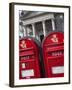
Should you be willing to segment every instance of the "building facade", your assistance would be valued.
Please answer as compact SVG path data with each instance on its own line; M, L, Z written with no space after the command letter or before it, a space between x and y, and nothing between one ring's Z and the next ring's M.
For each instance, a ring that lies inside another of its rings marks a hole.
M19 14L20 18L19 16L19 34L20 38L22 38L28 36L33 37L40 41L41 42L43 38L47 35L48 35L49 32L54 31L64 31L64 15L59 13L58 14L56 13L40 12L36 11L20 11Z

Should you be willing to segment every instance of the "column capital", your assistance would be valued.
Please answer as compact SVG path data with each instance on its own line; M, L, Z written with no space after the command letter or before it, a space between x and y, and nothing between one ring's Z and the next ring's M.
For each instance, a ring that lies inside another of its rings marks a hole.
M41 21L45 23L46 20L43 20Z
M35 23L31 23L31 25L35 25Z

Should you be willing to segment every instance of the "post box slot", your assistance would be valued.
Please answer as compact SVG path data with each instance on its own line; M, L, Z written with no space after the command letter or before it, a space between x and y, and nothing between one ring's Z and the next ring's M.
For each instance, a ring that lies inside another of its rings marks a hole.
M46 47L46 52L58 51L59 50L64 50L64 46L56 46L54 47Z
M60 56L58 56L52 57L48 57L47 60L56 59L54 58L58 58L61 59L59 58L64 57L64 55Z
M33 50L35 48L31 47L29 48L24 48L23 50L23 48L18 51L24 51Z
M20 56L24 56L33 55L35 54L35 51L33 50L29 51L24 51L20 52Z
M48 47L51 46L49 47L54 46L59 46L60 44L60 46L64 45L64 42L59 42L61 43L52 43L54 44L50 43L52 44L47 43L46 42L45 47Z

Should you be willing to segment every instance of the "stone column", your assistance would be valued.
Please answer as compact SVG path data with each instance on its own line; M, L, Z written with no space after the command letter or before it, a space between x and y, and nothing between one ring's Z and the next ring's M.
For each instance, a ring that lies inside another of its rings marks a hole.
M54 19L51 19L52 23L52 28L54 32L55 30L55 24Z
M23 35L26 36L26 26L23 26Z
M35 37L35 25L36 24L32 23L32 27L33 33L33 37Z
M45 21L42 21L43 31L45 37L46 33Z

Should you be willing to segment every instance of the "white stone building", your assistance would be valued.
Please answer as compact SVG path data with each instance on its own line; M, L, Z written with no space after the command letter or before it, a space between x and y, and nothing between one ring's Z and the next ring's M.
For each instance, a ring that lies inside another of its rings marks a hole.
M60 25L58 26L57 24L56 26L57 22L57 21L60 17L62 20L63 18L63 14L59 14L59 18L58 17L58 16L57 14L56 18L54 13L45 12L31 11L20 11L19 14L20 15L19 22L19 27L20 37L22 37L29 36L34 37L40 41L42 41L42 40L49 32L57 30L58 27L60 26L60 29L63 25L61 27ZM62 23L64 20L61 22Z

